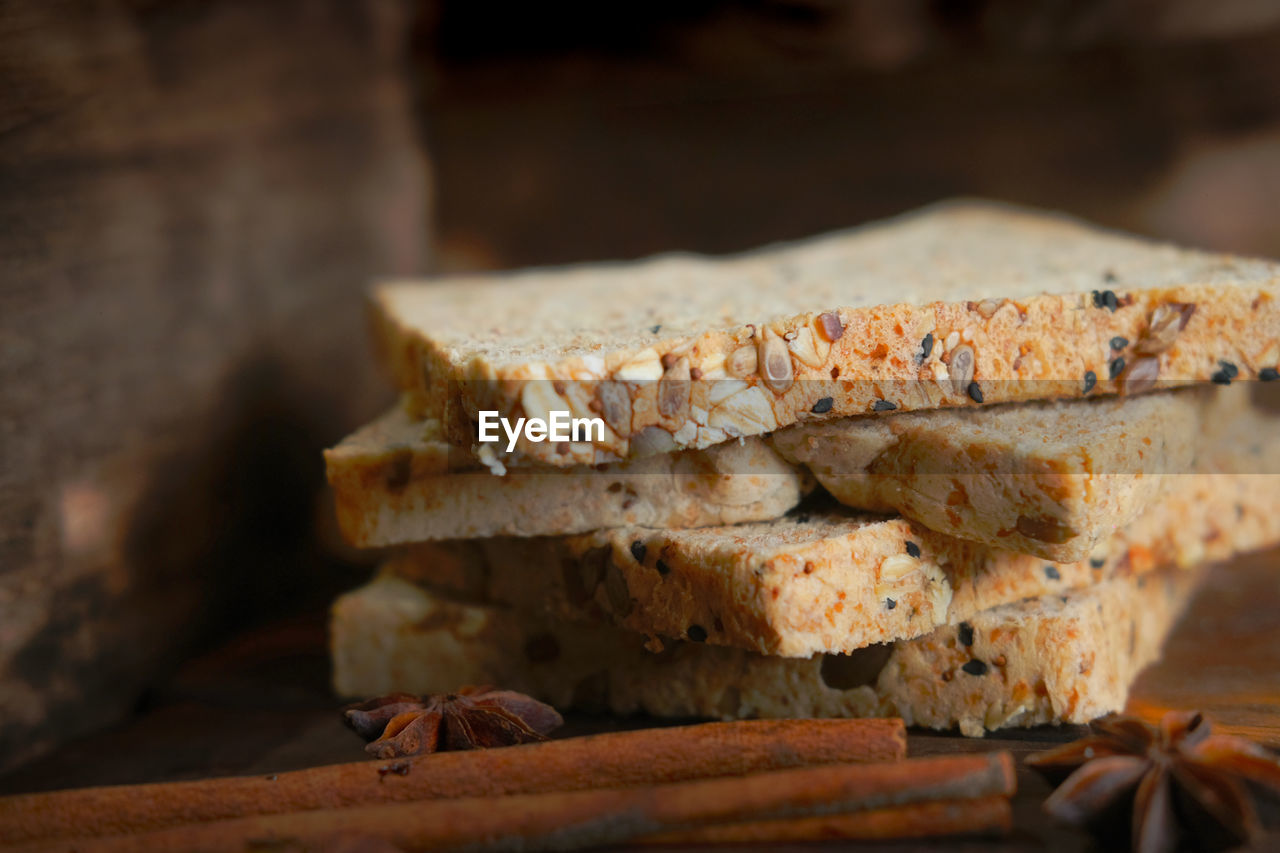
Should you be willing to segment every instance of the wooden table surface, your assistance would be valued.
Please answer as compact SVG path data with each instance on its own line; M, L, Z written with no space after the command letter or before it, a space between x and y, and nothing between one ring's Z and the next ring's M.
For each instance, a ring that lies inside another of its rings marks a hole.
M248 633L208 656L191 661L149 699L133 719L115 729L77 741L0 778L0 794L105 784L187 779L218 775L263 774L363 758L360 740L343 726L328 687L323 614L315 614ZM1206 711L1218 726L1280 748L1280 548L1216 568L1168 642L1163 660L1144 671L1133 688L1129 710L1155 719L1167 708L1197 708ZM1019 766L1019 791L1014 801L1015 833L1009 839L858 845L858 850L1088 850L1092 844L1084 835L1052 825L1038 809L1049 788L1039 777ZM909 753L919 755L1010 749L1017 757L1081 735L1081 728L1041 728L993 733L982 740L916 730L909 735ZM564 732L572 734L663 724L652 719L570 715ZM1280 833L1274 830L1253 849L1280 849Z

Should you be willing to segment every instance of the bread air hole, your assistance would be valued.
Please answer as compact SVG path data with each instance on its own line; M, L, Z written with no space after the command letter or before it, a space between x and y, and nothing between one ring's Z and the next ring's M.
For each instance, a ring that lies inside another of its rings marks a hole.
M830 688L838 690L850 690L863 686L874 685L891 655L894 648L892 644L875 644L848 654L825 654L821 664L820 673L823 683Z

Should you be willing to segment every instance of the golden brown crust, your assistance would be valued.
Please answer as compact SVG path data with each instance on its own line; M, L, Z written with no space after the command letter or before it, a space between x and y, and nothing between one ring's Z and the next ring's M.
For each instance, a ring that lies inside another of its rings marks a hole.
M1280 423L1250 411L1247 387L1195 388L1124 398L1029 403L961 410L904 413L878 418L853 418L794 427L774 433L770 441L788 460L806 466L830 494L848 506L870 511L898 513L933 530L990 546L1065 562L1085 559L1097 543L1160 499L1173 476L1193 471L1197 451L1217 441L1218 424L1247 418L1261 436L1280 428Z
M1081 723L1123 707L1132 677L1157 654L1164 636L1193 589L1197 573L1181 571L1115 578L1065 596L1051 595L984 611L962 625L942 626L926 636L850 655L790 659L689 642L674 643L657 655L645 650L642 636L604 626L578 625L440 597L387 571L372 583L337 600L333 609L331 627L335 688L343 695L373 695L394 691L441 692L463 683L499 683L536 695L557 706L665 716L729 719L759 717L899 716L908 723L980 736L986 729L1054 723Z
M555 407L586 417L607 398L616 410L603 441L574 443L566 453L549 444L521 441L519 454L556 467L634 456L632 437L653 426L670 433L677 448L708 447L738 435L756 435L809 418L868 414L885 400L899 411L1109 393L1209 380L1229 365L1244 380L1280 362L1280 268L1268 263L1159 246L1016 208L952 204L833 237L718 261L668 256L633 265L600 265L451 282L384 285L372 297L383 350L447 424L453 442L468 447L475 434L470 423L479 409L533 418ZM661 405L663 389L687 375L697 377L675 408Z
M476 466L470 455L453 450L443 440L439 421L416 421L399 407L348 437L324 456L341 529L349 542L363 548L442 539L567 534L617 527L683 528L775 519L793 508L813 483L803 470L786 463L766 442L758 438L699 451L666 454L592 468L552 469L540 467L513 468L500 477Z
M1117 574L1147 572L1164 565L1191 566L1280 541L1280 476L1218 473L1176 475L1162 502L1108 538L1084 560L1060 563L953 539L902 520L833 511L806 518L717 528L666 531L623 529L559 538L494 540L417 545L391 559L398 574L490 601L544 609L560 619L608 621L634 631L665 637L687 638L787 657L803 657L820 652L849 652L871 644L918 636L1014 600L1082 587Z

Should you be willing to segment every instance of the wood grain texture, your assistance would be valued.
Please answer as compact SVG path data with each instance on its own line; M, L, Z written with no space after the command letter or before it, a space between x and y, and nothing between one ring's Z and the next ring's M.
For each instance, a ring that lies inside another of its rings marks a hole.
M1221 571L1211 577L1166 642L1163 659L1145 670L1133 686L1127 710L1155 723L1169 709L1198 709L1206 712L1217 730L1250 738L1280 750L1280 616L1280 549L1240 558L1234 571Z
M407 7L396 0L364 4L294 0L278 3L38 2L4 2L0 19L0 388L0 767L110 720L131 708L148 679L173 662L212 624L230 625L290 604L299 592L281 584L330 563L313 533L322 485L318 451L386 400L365 352L361 293L372 275L421 270L425 247L426 186L400 54Z

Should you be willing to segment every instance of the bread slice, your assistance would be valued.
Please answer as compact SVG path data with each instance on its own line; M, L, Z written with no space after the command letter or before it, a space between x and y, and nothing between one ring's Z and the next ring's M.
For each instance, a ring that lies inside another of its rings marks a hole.
M819 652L849 652L872 644L919 636L1014 600L1083 587L1120 572L1144 573L1160 566L1188 566L1280 542L1280 475L1216 473L1175 475L1163 500L1126 527L1109 536L1084 561L1058 562L953 539L901 518L869 516L838 508L770 522L685 530L617 529L567 537L420 544L391 559L397 574L480 600L544 610L558 618L608 621L648 635L696 640L786 657L806 657Z
M443 420L454 442L470 447L479 410L535 418L556 410L607 421L604 437L574 442L521 441L516 452L555 467L637 456L636 437L645 448L702 448L739 436L765 433L801 420L866 414L892 406L899 411L1137 390L1198 380L1273 376L1280 357L1280 265L1176 248L1092 228L1065 218L993 204L951 203L832 236L721 259L673 254L638 263L593 265L379 286L371 297L378 346L401 387L419 390L426 414Z
M463 603L432 593L389 572L337 600L331 613L331 640L334 685L341 695L361 697L399 691L422 693L448 692L467 684L495 684L533 694L563 710L573 708L666 716L728 719L762 717L901 716L907 723L980 736L984 730L1049 723L1081 723L1124 706L1130 684L1140 669L1157 656L1164 636L1193 589L1196 573L1175 571L1119 577L1067 595L1049 595L976 613L968 623L939 627L924 637L868 648L850 655L818 655L802 659L769 657L735 649L679 641L655 655L642 648L643 637L612 628L543 620L497 607Z
M372 547L442 539L569 534L620 526L682 528L774 519L791 509L812 485L809 469L845 505L871 511L894 511L929 528L961 538L1059 561L1083 560L1100 541L1156 501L1173 475L1191 471L1197 450L1222 442L1223 429L1234 428L1245 437L1277 431L1277 423L1251 408L1249 384L1188 388L1137 397L989 406L978 409L906 413L794 426L771 436L772 445L800 469L791 468L760 438L592 468L559 469L527 465L502 478L487 475L471 456L445 443L438 422L413 420L403 409L393 410L325 453L341 527L354 545Z
M1136 397L1000 405L976 409L905 413L882 418L854 418L789 428L773 434L772 443L789 460L807 467L830 494L848 506L870 511L894 512L936 531L988 545L1059 561L1085 559L1098 542L1139 515L1167 489L1172 476L1192 472L1198 446L1210 447L1225 423L1251 418L1259 432L1280 430L1280 421L1250 412L1248 388L1242 383L1232 388L1191 388Z
M454 453L443 439L439 421L416 421L399 407L350 436L325 454L328 477L335 495L338 520L345 537L360 548L450 538L567 534L623 526L674 528L720 525L777 518L796 505L812 485L812 477L784 461L763 439L755 438L703 450L661 455L593 468L524 467L499 478L476 466L470 455Z

